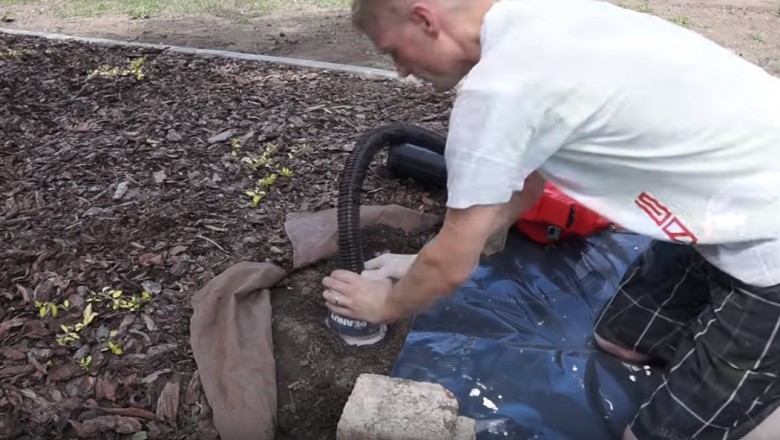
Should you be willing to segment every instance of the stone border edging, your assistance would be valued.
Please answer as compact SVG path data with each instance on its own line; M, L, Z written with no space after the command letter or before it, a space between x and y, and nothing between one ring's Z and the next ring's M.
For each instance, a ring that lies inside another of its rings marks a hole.
M164 51L205 56L213 56L252 61L256 61L293 66L337 71L351 73L367 77L397 79L403 81L394 71L376 68L287 57L281 57L212 49L208 49L170 45L127 41L102 38L72 36L63 34L6 28L0 27L0 33L13 35L30 36L62 41L73 41L106 45L159 49Z

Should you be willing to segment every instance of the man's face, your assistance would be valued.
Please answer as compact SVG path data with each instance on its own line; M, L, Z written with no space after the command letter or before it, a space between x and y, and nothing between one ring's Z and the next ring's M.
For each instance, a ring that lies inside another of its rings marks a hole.
M450 89L456 86L468 71L469 67L463 61L465 57L463 51L441 28L435 16L416 16L410 13L410 17L404 17L375 27L369 35L379 51L392 57L399 75L405 77L410 75L431 83L437 90L442 91Z

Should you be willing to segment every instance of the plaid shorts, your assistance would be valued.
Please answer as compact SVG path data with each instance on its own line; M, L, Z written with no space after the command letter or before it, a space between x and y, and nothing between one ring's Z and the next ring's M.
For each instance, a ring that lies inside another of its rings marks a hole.
M664 368L664 380L640 407L630 426L638 440L739 439L751 431L780 405L780 286L761 288L747 285L721 271L709 263L692 247L656 241L628 269L618 291L599 317L595 330L599 336L617 345L646 355Z

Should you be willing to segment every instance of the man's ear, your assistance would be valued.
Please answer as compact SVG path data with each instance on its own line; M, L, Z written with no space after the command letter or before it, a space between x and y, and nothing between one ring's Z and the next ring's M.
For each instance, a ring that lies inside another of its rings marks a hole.
M440 25L436 15L428 4L422 3L416 3L412 5L409 13L411 22L421 27L424 33L433 37L437 37L440 31Z

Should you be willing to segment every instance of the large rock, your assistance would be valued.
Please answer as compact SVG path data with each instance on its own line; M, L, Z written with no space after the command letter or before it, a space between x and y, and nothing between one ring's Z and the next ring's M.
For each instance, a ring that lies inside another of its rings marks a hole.
M474 419L458 417L458 403L454 396L441 385L371 374L363 374L358 378L338 425L337 440L475 440Z

